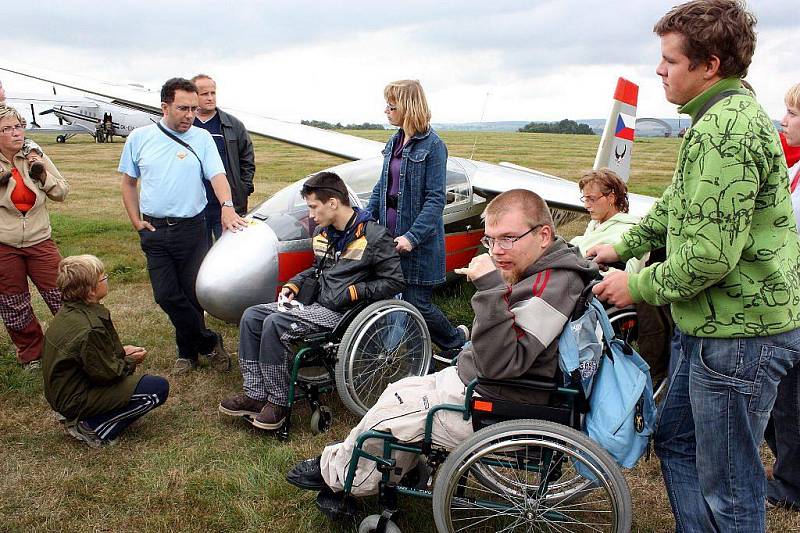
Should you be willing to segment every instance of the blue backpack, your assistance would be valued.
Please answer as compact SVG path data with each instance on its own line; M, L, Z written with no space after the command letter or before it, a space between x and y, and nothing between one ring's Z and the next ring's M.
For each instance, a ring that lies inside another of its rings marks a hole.
M623 467L632 469L647 449L656 422L656 408L653 396L653 387L648 365L639 354L622 340L616 338L606 312L600 302L592 298L583 315L567 323L559 339L560 367L565 379L565 385L580 385L588 401L589 409L584 419L584 432L605 449ZM598 337L598 324L602 333L602 342Z

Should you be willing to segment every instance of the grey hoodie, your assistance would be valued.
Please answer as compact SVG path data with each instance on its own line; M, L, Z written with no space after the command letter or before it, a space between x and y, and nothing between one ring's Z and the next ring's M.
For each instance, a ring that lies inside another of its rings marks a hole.
M526 270L523 279L512 286L506 285L498 269L472 281L477 289L471 302L475 315L472 332L472 343L463 349L458 357L457 369L460 378L465 385L478 376L491 379L540 378L552 378L556 373L558 337L571 314L583 289L597 274L597 267L583 257L576 248L558 237L539 259ZM529 392L495 387L478 387L477 392L488 398L533 403L538 399Z

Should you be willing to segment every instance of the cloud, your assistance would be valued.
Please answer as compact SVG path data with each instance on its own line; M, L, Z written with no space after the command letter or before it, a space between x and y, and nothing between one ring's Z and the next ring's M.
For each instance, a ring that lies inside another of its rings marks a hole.
M259 2L254 0L205 2L121 0L111 3L46 1L35 3L14 2L3 8L8 20L31 21L11 36L0 37L0 48L7 59L103 80L141 83L157 89L168 77L208 72L218 79L221 103L251 108L271 116L292 120L307 118L348 122L383 122L382 88L388 81L408 77L420 79L427 90L436 121L478 121L488 92L485 120L585 118L604 116L610 91L620 74L640 83L640 112L658 116L675 116L675 108L663 100L663 91L654 70L660 54L652 24L679 0L584 0L412 1L390 4L362 0L334 3L305 0ZM792 82L796 36L800 34L795 0L752 0L748 5L759 18L759 44L750 77L773 116L780 116L783 90Z

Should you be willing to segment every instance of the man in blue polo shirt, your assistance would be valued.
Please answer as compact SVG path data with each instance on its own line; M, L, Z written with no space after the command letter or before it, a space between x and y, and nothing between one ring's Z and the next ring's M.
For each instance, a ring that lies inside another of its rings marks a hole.
M203 313L195 294L196 277L207 248L206 226L204 216L206 197L203 181L209 180L222 207L221 217L224 230L244 229L245 223L234 210L224 168L211 135L206 130L191 127L198 104L197 89L191 81L181 78L172 78L165 83L161 91L163 118L156 124L136 129L129 135L123 150L118 170L123 174L121 186L124 206L132 224L139 235L141 247L145 254L155 300L166 313L175 327L178 356L173 369L173 374L183 374L197 366L198 353L207 356L212 367L225 371L230 370L230 359L224 348L220 335L206 328Z

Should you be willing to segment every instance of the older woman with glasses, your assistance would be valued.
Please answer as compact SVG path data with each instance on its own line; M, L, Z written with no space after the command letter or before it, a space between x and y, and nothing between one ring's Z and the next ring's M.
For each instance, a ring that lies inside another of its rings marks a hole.
M582 194L581 199L590 215L591 219L583 235L574 238L569 242L579 248L582 254L595 245L616 243L624 232L639 221L639 218L628 213L629 205L626 185L613 171L604 168L599 170L593 170L584 174L579 183L579 187ZM643 265L643 260L632 258L626 264L626 272L634 273L639 271Z
M51 228L45 200L64 201L70 187L49 159L32 143L25 144L23 118L15 108L0 106L0 315L16 348L18 361L30 369L38 368L43 346L43 334L39 323L34 315L28 285L28 277L33 281L51 312L55 314L61 306L61 296L56 284L58 266L61 256L51 237Z
M419 309L426 321L433 341L445 352L457 350L469 339L469 329L465 326L454 327L444 315L431 301L433 286L445 282L445 253L443 212L445 204L445 177L448 152L445 144L430 126L431 115L423 89L418 80L399 80L386 85L383 93L387 103L385 110L388 121L399 129L385 145L383 171L369 201L368 210L394 237L407 287L403 294L404 299Z

